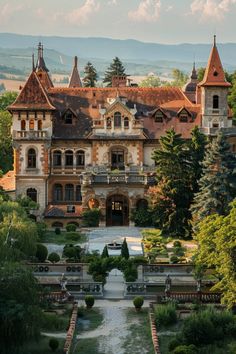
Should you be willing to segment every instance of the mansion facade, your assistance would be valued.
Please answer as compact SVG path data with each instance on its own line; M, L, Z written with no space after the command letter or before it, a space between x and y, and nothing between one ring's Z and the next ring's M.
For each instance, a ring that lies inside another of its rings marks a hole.
M206 135L215 135L219 128L226 133L234 151L236 144L236 132L232 125L232 115L227 103L227 95L230 85L226 80L215 41L214 42L203 81L198 83L195 66L189 81L183 89L171 87L146 88L127 86L126 77L114 76L112 87L102 88L83 88L80 78L76 58L68 87L54 87L44 60L42 44L39 44L37 64L33 66L30 76L13 104L8 107L13 117L14 174L16 195L27 195L40 205L39 217L43 217L50 227L63 226L72 222L80 224L82 211L98 207L101 212L101 225L114 226L129 225L132 211L147 205L147 193L149 186L155 183L155 166L151 155L159 145L159 140L166 130L173 128L186 139L191 138L191 130L198 125Z

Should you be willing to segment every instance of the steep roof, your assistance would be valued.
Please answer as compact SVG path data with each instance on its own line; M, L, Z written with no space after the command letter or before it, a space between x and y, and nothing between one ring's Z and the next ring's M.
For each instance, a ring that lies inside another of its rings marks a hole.
M8 108L9 110L20 109L30 109L49 110L53 110L55 109L53 105L52 105L48 96L37 75L34 71L32 71L25 85L16 99Z
M74 61L74 66L72 70L71 77L70 76L69 88L71 88L82 87L82 83L80 77L78 69L78 60L77 56L75 56Z
M212 86L229 87L232 85L226 80L224 71L220 58L216 44L216 38L214 35L214 44L211 51L208 62L205 72L203 80L199 83L199 86Z

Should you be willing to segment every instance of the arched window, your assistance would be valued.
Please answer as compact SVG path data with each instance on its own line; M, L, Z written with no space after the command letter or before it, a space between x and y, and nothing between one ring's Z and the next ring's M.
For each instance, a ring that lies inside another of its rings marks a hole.
M29 130L34 130L34 120L32 119L30 119L29 124Z
M65 165L68 166L73 166L73 151L69 150L68 149L65 153Z
M85 164L85 155L84 151L80 150L76 152L76 166L84 166Z
M63 200L63 189L61 184L55 184L54 187L53 193L53 197L54 201L58 202Z
M42 130L42 120L38 120L38 130Z
M82 185L77 185L76 188L76 201L81 202L82 201L81 186Z
M214 95L213 98L213 109L219 109L219 96L218 95Z
M28 168L36 168L36 153L35 149L32 148L28 150L28 159L27 157L28 165L27 163Z
M128 129L129 127L129 119L130 118L126 117L124 119L124 128Z
M121 127L121 113L119 112L115 112L114 117L114 127L117 128Z
M73 184L66 184L65 187L65 201L73 201L74 199L74 188Z
M58 151L54 151L53 154L53 166L58 167L56 166L61 166L62 162L62 155L61 151L57 150Z
M34 188L28 188L26 194L32 201L37 202L37 190Z
M27 121L23 120L21 122L21 130L24 130L22 131L26 130L26 122Z

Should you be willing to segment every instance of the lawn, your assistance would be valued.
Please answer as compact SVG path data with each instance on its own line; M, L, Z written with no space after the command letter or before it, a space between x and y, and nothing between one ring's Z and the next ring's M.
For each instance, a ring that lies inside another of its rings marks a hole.
M73 351L74 354L103 354L105 353L101 353L98 348L99 348L99 337L94 337L96 338L81 339L80 338L76 344L76 348Z
M48 231L41 237L40 241L43 243L49 243L61 245L68 244L81 244L87 242L87 236L84 234L79 233L81 232L71 232L61 231L61 233L59 234L57 234L53 231Z
M49 347L49 343L50 337L42 336L37 340L39 341L32 341L23 347L19 352L19 354L52 354L52 350ZM59 345L58 349L53 353L59 354L63 354L63 349L65 341L65 339L58 339Z
M102 324L103 320L103 316L100 310L96 308L89 309L83 308L85 307L80 307L78 310L78 316L79 320L78 331L80 333L85 330L93 330L100 326ZM83 323L85 323L87 324L84 328Z

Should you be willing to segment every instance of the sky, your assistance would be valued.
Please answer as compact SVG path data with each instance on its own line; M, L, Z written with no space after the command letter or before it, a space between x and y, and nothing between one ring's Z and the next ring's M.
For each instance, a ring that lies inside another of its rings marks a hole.
M0 0L0 32L5 32L43 36L49 35L79 37L103 37L121 39L134 39L149 42L172 44L183 43L207 43L212 42L212 37L215 32L219 42L236 42L235 26L236 12L236 0L19 0Z

